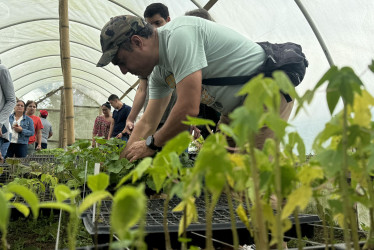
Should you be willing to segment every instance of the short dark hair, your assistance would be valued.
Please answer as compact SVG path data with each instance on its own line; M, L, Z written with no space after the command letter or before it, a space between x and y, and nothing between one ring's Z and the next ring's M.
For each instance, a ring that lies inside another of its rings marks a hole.
M111 108L111 106L109 102L105 102L105 103L101 105L104 106L110 110Z
M31 104L34 103L37 109L37 103L36 102L32 100L29 100L26 102L25 109Z
M214 19L213 19L208 11L202 8L198 8L200 9L195 9L187 12L186 11L185 16L194 16L202 18L207 20L214 21Z
M159 14L162 18L166 20L169 16L169 14L168 7L165 5L161 3L153 3L149 5L148 5L145 10L144 13L144 18L148 18L153 16L157 14Z
M108 101L112 101L119 100L119 97L117 95L113 94L112 94L108 97Z

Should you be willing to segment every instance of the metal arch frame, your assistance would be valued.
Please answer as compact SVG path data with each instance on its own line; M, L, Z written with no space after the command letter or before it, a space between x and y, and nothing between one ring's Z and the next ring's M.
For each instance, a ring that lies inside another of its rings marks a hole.
M112 86L121 92L121 90L116 86L101 77L94 74L85 70L83 70L78 68L72 67L70 68L76 70L81 71L94 76L108 83L108 84ZM30 72L18 78L13 80L13 82L15 82L20 79L35 73L46 70L53 69L61 69L61 67L48 67L36 71Z
M8 67L9 70L22 64L25 63L35 60L48 57L58 57L61 55L55 54L51 55L48 55L36 57L32 58L28 60L26 60L21 63L16 64L12 66ZM100 68L102 69L113 75L122 81L123 81L127 82L125 80L116 74L106 68L102 67ZM75 56L71 56L71 58L78 59L88 63L92 64L96 66L96 63L95 63L84 58L79 57Z
M59 18L57 17L52 17L48 18L43 18L31 19L18 22L13 23L5 26L1 26L0 29L0 30L8 28L19 25L32 22L42 21L46 21L55 20L59 21ZM88 23L86 23L82 21L71 19L69 21L87 26L93 28L97 30L101 30L101 29Z
M92 83L94 85L98 86L99 88L100 89L105 90L107 93L112 94L107 90L102 88L97 84L93 82L82 77L72 76L72 78L76 78L79 79ZM56 75L43 78L33 82L31 83L34 83L38 81L44 80L56 77L62 77L62 74L58 74L60 75ZM31 84L27 84L29 85L22 86L22 87L17 89L16 91L15 89L15 92L20 91L22 89L27 88L25 87L30 87ZM103 94L102 91L101 93Z

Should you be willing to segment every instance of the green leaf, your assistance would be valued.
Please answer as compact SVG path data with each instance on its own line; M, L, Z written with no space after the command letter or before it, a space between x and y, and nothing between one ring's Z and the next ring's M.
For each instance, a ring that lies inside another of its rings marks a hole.
M204 145L195 161L195 167L194 171L196 171L205 176L206 185L209 191L213 193L221 192L223 188L226 183L226 176L231 174L231 163L226 149L227 143L223 135L218 133L208 136L204 144Z
M68 199L72 199L74 198L80 193L79 190L73 190L75 191L70 190L70 188L65 185L61 184L60 184L55 187L54 192L56 198L58 202L62 202Z
M78 209L78 213L81 214L96 203L102 200L113 196L108 192L103 190L99 190L91 193L87 196L85 198L81 204L80 204Z
M322 179L324 176L323 170L321 167L317 166L303 166L298 173L298 176L300 181L303 185L310 186L311 183L316 179Z
M100 173L96 175L92 175L88 176L87 185L92 191L101 191L106 190L109 184L109 177L107 174L103 173Z
M173 138L167 142L160 153L162 153L167 154L171 152L175 152L179 155L185 151L191 141L191 137L188 131L184 131Z
M288 196L286 205L282 211L282 215L281 216L282 220L285 219L292 214L294 210L298 207L302 211L305 209L309 202L312 196L312 189L309 187L304 185L299 188L295 190Z
M72 206L66 203L60 202L44 202L39 204L39 208L59 209L60 209L67 212L71 214L75 212L75 211Z
M192 117L187 115L187 121L182 121L183 124L188 125L192 125L196 126L207 125L215 126L216 125L212 120L195 117Z
M287 75L282 71L276 71L272 73L273 78L279 87L279 88L282 92L283 93L287 94L293 99L299 99L299 98L295 89L295 87L291 82Z
M121 160L111 161L109 162L108 167L108 171L109 173L113 173L117 174L120 173L124 166L122 163L122 158Z
M274 132L277 138L281 139L284 137L286 128L288 124L285 120L281 119L279 115L278 114L270 113L266 116L265 122L268 127Z
M239 204L239 205L236 210L236 212L241 221L243 222L246 227L250 232L251 228L250 230L250 224L246 211L242 205L243 204Z
M144 187L137 188L130 186L125 186L118 190L115 195L113 199L112 211L110 217L111 225L114 231L122 241L126 238L126 234L130 228L134 226L145 215L146 203L146 199L143 191Z
M10 210L9 204L8 202L3 191L1 189L0 192L0 229L3 235L4 234L7 232L8 222L9 224Z
M317 155L316 154L315 160L319 161L323 169L325 170L327 177L334 177L341 171L343 162L343 152L340 150L334 151L336 150L328 150L321 152Z
M332 115L339 100L340 96L340 94L338 90L339 84L339 82L335 81L331 81L326 90L326 96L329 109L331 115Z
M25 204L22 203L14 202L12 204L13 208L14 207L21 213L26 217L28 217L28 216L30 212L29 206L28 208Z
M374 73L374 61L373 59L371 65L369 65L369 69Z
M39 209L38 207L39 201L37 197L33 192L29 190L25 187L17 184L12 184L12 183L8 185L7 190L10 192L12 192L22 197L29 205L34 216L34 218L37 218L38 217Z
M336 66L332 66L324 75L318 82L315 86L313 90L314 93L322 84L330 79L332 79L338 72L338 68Z
M186 200L184 200L179 203L173 210L173 212L184 211L186 208L186 216L182 216L182 217L179 223L178 234L178 236L182 235L182 234L184 231L184 225L186 225L186 229L193 221L196 221L198 216L196 207L195 202L195 198L191 197L190 197Z

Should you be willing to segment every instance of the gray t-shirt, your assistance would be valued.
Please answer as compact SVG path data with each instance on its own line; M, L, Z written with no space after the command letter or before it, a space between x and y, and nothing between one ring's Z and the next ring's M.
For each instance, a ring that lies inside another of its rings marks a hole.
M165 75L156 75L165 72L172 72L175 78L175 84L177 84L187 76L201 69L203 79L236 76L248 76L256 73L258 68L262 65L265 59L265 52L259 45L237 32L222 25L197 17L183 16L175 19L162 27L158 28L159 46L159 63L156 67L162 68L162 70L154 70L149 81L150 99L160 99L173 91L171 84L167 83ZM243 85L209 86L203 85L201 99L201 103L206 104L223 114L227 114L242 104L244 97L239 97L235 96ZM159 81L159 79L165 79L165 81Z
M40 117L43 127L42 132L42 143L46 143L47 145L48 141L49 133L52 132L52 126L51 124L47 119Z
M9 124L9 117L12 112L14 109L16 102L15 93L13 84L9 71L5 66L0 64L0 127L2 134L2 138L6 140L9 140L9 136L11 128Z

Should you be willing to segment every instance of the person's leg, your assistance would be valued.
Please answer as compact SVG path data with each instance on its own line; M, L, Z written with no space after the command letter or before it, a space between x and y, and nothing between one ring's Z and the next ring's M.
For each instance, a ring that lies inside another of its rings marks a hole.
M26 145L27 147L27 155L31 155L35 153L35 143L30 144Z
M274 132L266 126L265 126L260 129L260 130L255 139L255 144L256 148L261 149L263 148L266 139L269 138L274 138ZM290 115L295 101L287 102L283 94L281 94L280 112L280 116L283 120L288 121Z
M18 158L25 158L27 156L28 152L28 148L31 144L27 145L29 144L16 144L15 156Z
M6 158L10 157L10 158L14 157L15 153L16 144L14 143L10 143L10 144L7 151Z
M41 143L41 148L43 149L47 149L47 143Z
M7 154L7 153L10 143L9 141L5 142L4 142L1 148L1 153L4 158Z

